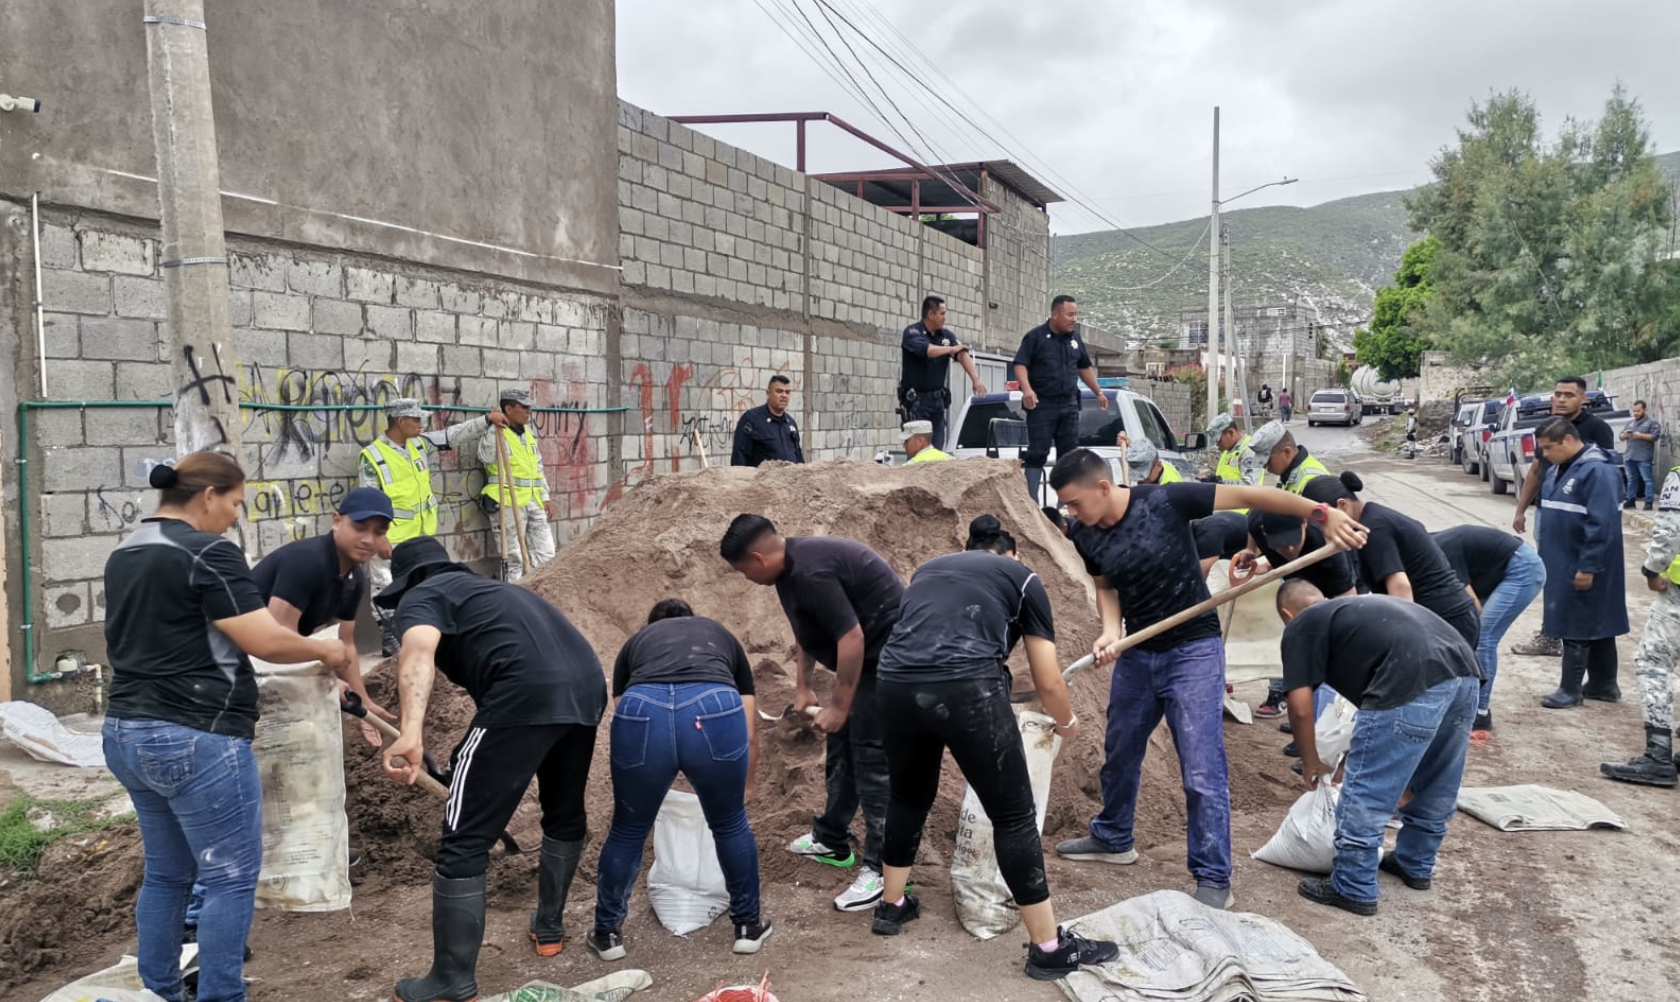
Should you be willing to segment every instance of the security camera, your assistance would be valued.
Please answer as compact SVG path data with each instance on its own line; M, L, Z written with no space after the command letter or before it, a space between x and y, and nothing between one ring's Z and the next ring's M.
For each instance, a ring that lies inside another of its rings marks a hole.
M0 111L7 112L19 110L24 110L37 114L41 109L41 102L37 99L20 96L14 96L0 93Z

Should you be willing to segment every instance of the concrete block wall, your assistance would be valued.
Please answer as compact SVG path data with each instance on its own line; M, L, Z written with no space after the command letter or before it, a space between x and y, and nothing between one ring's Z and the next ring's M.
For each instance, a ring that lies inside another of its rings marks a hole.
M1657 444L1654 471L1659 481L1680 461L1680 358L1671 358L1652 363L1603 371L1603 390L1614 397L1618 406L1625 409L1638 400L1646 401L1648 415L1662 424L1663 434ZM1596 386L1598 373L1582 373L1590 387ZM1617 447L1625 452L1625 447L1619 442Z
M987 219L984 283L987 309L985 346L994 350L1014 351L1024 333L1047 319L1050 299L1059 291L1049 288L1049 258L1050 240L1044 212L994 178L986 177L979 194L1004 210Z
M241 402L292 405L382 404L404 396L442 405L492 407L502 386L529 388L538 405L602 409L609 401L605 347L610 303L602 297L476 282L470 276L405 268L382 262L232 241L230 293ZM156 504L146 482L151 465L175 453L167 408L34 410L27 447L31 477L18 494L31 508L37 614L44 623L40 663L49 664L59 649L101 650L96 630L103 617L102 567L109 552ZM155 231L70 216L47 216L42 233L43 298L46 311L46 372L49 400L169 400L176 391L166 350L164 296ZM242 427L243 463L249 476L242 544L254 560L290 540L328 531L332 508L355 483L359 451L385 428L383 411L247 411ZM562 538L598 514L610 478L608 414L541 414L536 420ZM474 448L443 454L434 482L441 496L440 533L454 555L470 562L490 553L486 520L472 502L485 482ZM472 413L443 410L433 416L435 426L468 419Z

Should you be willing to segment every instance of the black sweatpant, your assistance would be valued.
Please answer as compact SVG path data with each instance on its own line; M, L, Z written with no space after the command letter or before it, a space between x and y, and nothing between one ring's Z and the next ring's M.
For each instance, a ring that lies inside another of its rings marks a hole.
M587 835L584 795L596 739L596 727L566 724L483 728L475 722L451 755L451 776L442 827L442 838L435 865L437 874L449 880L476 877L488 871L490 849L511 820L533 777L537 780L544 836L561 841L579 841Z
M1009 705L1009 685L1001 671L990 678L945 682L925 683L879 680L879 708L890 779L890 793L882 858L887 866L910 867L916 858L927 817L937 795L943 755L947 747L993 824L995 853L1000 872L1019 907L1042 903L1049 898L1034 799L1018 725Z

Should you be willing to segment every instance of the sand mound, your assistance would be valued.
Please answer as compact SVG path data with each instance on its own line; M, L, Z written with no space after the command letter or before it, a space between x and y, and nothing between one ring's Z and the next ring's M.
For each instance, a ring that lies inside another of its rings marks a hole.
M605 667L658 599L678 596L735 631L752 657L761 705L775 713L792 698L793 667L791 634L772 589L753 585L730 570L717 555L717 543L732 517L744 511L765 514L788 535L845 535L871 545L906 578L925 560L960 549L970 520L981 513L994 513L1017 538L1023 559L1044 578L1056 613L1059 645L1067 662L1086 650L1100 629L1083 564L1027 497L1015 464L970 461L894 469L862 462L703 471L657 477L639 486L527 582L568 616L593 643ZM437 840L439 807L415 791L395 789L380 776L373 752L347 732L347 769L353 830L376 878L418 883L427 879ZM762 739L758 799L750 810L767 880L792 876L800 862L780 849L822 809L823 744L820 735L768 728ZM1046 823L1047 834L1081 831L1098 804L1107 672L1092 672L1075 682L1075 706L1087 729L1061 754ZM1141 846L1182 841L1184 808L1175 756L1163 736L1146 762L1138 832ZM442 760L465 730L473 709L464 692L442 683L433 694L427 745ZM931 864L948 860L963 783L953 764L947 762L939 804L929 825L924 860ZM611 791L603 725L587 796L592 840L598 842L611 818ZM541 842L534 797L528 797L511 830L528 849ZM498 865L498 885L514 891L532 861ZM376 698L386 698L391 672L382 670L370 684ZM593 853L588 853L583 874L592 879ZM818 672L819 693L831 676Z

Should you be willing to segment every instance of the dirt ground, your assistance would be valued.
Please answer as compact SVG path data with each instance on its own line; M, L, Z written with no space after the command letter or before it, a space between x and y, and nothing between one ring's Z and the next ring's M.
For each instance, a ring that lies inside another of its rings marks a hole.
M1537 697L1556 685L1556 662L1503 655L1494 701L1497 740L1473 751L1467 784L1546 783L1595 795L1629 821L1629 832L1507 835L1462 815L1453 821L1432 892L1419 894L1385 878L1380 914L1367 920L1310 904L1295 894L1297 874L1250 860L1300 792L1274 726L1228 724L1237 908L1275 917L1309 940L1376 1000L1658 999L1675 997L1680 961L1669 912L1677 891L1675 792L1611 784L1597 776L1597 762L1637 752L1642 739L1631 663L1647 600L1640 588L1628 594L1635 633L1621 643L1625 702L1558 713L1539 709ZM884 552L901 572L959 545L961 525L984 509L1022 526L1023 557L1049 581L1065 652L1082 650L1097 629L1075 558L1004 480L953 464L940 472L957 486L934 493L916 480L936 467L880 479L841 466L793 491L745 471L714 471L729 482L701 491L687 474L630 494L617 517L571 545L535 585L572 616L607 661L656 598L679 594L739 631L754 660L765 707L779 708L789 689L787 635L772 593L733 578L715 557L716 538L735 511L762 510L789 531L853 534ZM767 970L783 1002L838 1002L860 998L1050 1000L1061 993L1020 976L1022 930L980 944L955 923L947 878L960 783L951 766L915 872L925 916L896 941L869 936L867 914L837 914L829 902L851 875L792 858L783 848L821 805L821 745L812 735L766 732L759 794L750 812L762 851L765 909L777 930L758 957L734 957L726 921L681 940L660 928L638 886L625 930L631 964L653 973L649 1000L684 1002L723 984L754 982ZM352 826L370 861L351 910L331 915L259 914L252 933L252 998L385 999L395 978L422 970L429 959L429 851L435 843L437 808L380 778L369 749L346 731ZM55 847L34 885L0 887L0 971L17 999L30 1000L133 949L132 903L140 871L132 832L117 831L86 845ZM480 984L488 993L538 979L582 983L607 968L581 946L593 905L594 855L611 811L601 746L589 801L592 844L566 913L574 942L558 959L538 960L523 934L534 895L535 854L495 859ZM1140 863L1125 868L1047 860L1057 913L1069 919L1147 890L1191 887L1184 869L1183 808L1170 741L1162 734L1150 754L1139 818ZM1371 458L1353 433L1295 427L1317 456L1352 462L1367 482L1368 494L1440 528L1471 521L1508 525L1511 505L1450 465ZM1080 833L1094 808L1101 736L1089 723L1058 761L1044 843ZM467 717L439 685L427 743L441 758ZM1103 673L1093 671L1076 685L1076 706L1085 722L1101 720ZM1642 520L1630 517L1626 539L1631 582L1645 536ZM534 848L541 836L527 808L511 827L523 845ZM1538 602L1510 632L1515 640L1539 625ZM1253 702L1264 697L1259 683L1238 690Z

